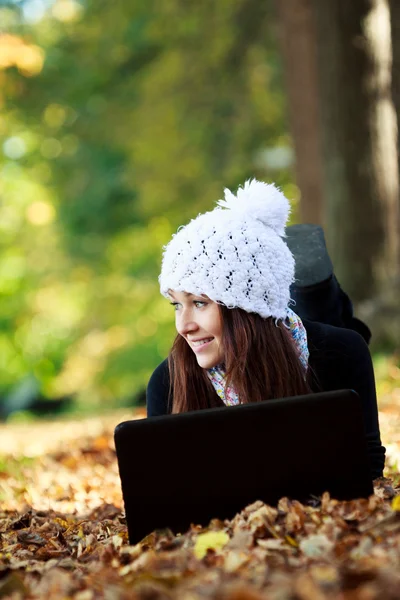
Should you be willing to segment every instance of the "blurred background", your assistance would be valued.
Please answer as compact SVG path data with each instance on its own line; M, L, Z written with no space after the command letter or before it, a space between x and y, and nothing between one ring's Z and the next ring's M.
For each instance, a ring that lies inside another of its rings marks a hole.
M389 356L388 376L400 383L400 315L399 290L400 255L399 160L397 128L400 105L400 3L396 0L217 0L135 0L131 2L95 0L1 0L0 13L0 419L17 419L56 411L95 412L143 403L146 383L155 366L166 357L174 335L173 310L159 294L157 281L162 248L179 225L212 206L226 187L234 188L251 176L278 183L292 203L292 222L322 223L338 278L355 303L357 315L366 320L373 333L373 351L378 369Z

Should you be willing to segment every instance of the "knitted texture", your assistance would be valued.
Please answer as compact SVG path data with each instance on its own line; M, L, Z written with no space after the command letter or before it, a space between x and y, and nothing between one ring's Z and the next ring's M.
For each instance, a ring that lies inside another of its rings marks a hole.
M218 201L216 209L200 215L181 228L164 248L161 272L159 279L161 293L168 298L168 290L184 291L197 295L205 295L215 302L222 303L229 308L237 307L251 313L256 313L265 318L270 317L281 319L286 318L290 297L289 288L294 279L294 259L283 238L290 207L289 202L276 186L252 179L245 182L244 186L239 188L236 195L225 189L225 199Z

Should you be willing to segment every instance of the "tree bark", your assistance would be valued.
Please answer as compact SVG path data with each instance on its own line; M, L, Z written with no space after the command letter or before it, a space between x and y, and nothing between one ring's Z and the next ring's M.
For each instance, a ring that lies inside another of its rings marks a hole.
M400 173L400 138L399 133L400 111L400 4L399 0L389 0L391 27L392 55L392 96L396 114L397 116L397 143L398 151L399 171Z
M400 89L400 4L399 0L389 0L391 31L392 53L392 67L391 71L392 77L392 96L396 118L396 123L397 149L398 171L400 175ZM400 212L400 198L398 194L397 201L397 212ZM396 250L400 254L400 247L398 246ZM400 232L398 231L397 235L400 240Z
M373 158L377 189L383 215L384 237L383 257L384 261L383 278L380 283L380 292L385 294L387 287L391 288L396 282L400 273L400 217L399 194L399 176L397 142L397 121L392 94L392 50L390 14L388 0L374 0L371 4L372 8L368 17L365 22L365 30L371 53L371 59L373 63L373 72L370 82L370 90L372 95L371 116L371 126L373 142ZM394 24L396 30L398 25Z
M398 225L398 214L393 199L398 193L398 177L394 135L390 128L390 81L387 74L388 68L384 50L378 50L373 28L378 26L377 19L385 19L385 14L381 12L386 0L313 0L319 50L318 65L321 101L321 117L324 171L327 209L327 240L339 281L355 302L365 301L376 296L388 280L398 269L395 235Z
M312 8L312 0L276 0L277 11L279 18L279 34L283 56L288 102L288 114L295 152L295 163L296 181L301 193L300 212L302 222L324 224L323 182L318 98L315 31Z

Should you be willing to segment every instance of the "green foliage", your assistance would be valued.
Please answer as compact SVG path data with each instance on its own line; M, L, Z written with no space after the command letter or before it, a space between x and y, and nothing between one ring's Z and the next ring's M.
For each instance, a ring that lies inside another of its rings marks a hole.
M234 187L251 175L276 180L292 198L296 194L288 167L273 169L266 159L265 149L290 146L286 130L279 58L274 37L275 27L270 4L259 0L183 2L170 3L157 0L122 2L55 0L37 22L26 22L29 0L0 7L0 19L10 27L2 43L7 49L8 63L0 64L3 154L1 158L0 253L0 388L5 393L29 373L36 377L45 396L78 394L83 403L112 402L117 398L132 398L142 389L156 364L165 357L174 335L173 314L167 302L159 296L157 281L162 248L178 225L213 205L225 186Z

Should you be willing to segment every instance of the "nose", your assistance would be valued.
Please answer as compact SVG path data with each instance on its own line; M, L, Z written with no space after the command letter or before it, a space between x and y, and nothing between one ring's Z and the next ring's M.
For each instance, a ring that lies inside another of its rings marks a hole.
M194 321L190 312L183 310L181 314L176 316L176 328L179 334L183 336L196 331L199 328L195 320Z

